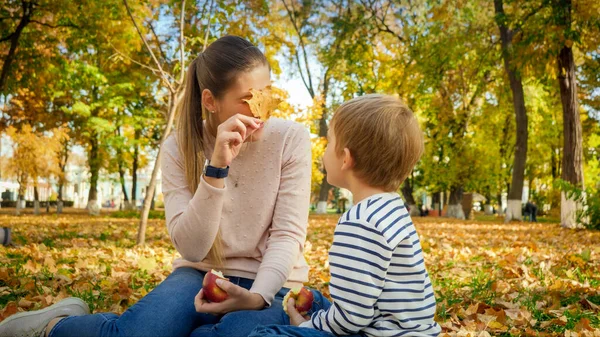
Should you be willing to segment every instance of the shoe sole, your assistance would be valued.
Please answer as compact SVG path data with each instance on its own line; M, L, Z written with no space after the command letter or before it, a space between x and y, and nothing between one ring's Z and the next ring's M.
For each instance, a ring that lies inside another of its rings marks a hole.
M30 316L40 316L39 321L41 323L47 321L43 328L53 319L62 316L78 316L90 314L88 305L82 300L78 298L68 298L43 309L25 312L21 312L10 316L0 323L0 328L7 327L10 323L20 319L25 319ZM51 312L54 312L47 317L43 317Z

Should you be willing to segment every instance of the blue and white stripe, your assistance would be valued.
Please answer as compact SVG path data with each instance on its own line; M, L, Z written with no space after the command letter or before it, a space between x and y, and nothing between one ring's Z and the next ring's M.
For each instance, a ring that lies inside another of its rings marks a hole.
M355 205L342 216L334 233L334 241L329 253L331 277L330 288L333 304L328 310L322 310L313 314L310 320L300 326L310 327L340 335L346 335L360 332L368 336L437 336L440 332L440 328L433 319L436 307L436 302L429 276L425 268L423 255L419 239L403 201L397 193L385 193L375 195Z

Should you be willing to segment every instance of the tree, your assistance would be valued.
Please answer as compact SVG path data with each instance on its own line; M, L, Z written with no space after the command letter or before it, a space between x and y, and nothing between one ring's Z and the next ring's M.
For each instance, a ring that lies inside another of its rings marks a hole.
M578 104L576 72L572 46L575 32L572 28L572 0L553 1L553 9L557 24L563 31L564 41L557 56L558 77L563 114L563 133L564 145L562 167L562 179L579 188L584 189L583 172L583 136ZM561 226L569 228L577 227L576 211L582 207L574 200L568 198L564 191L561 195Z
M522 199L524 175L527 156L528 134L528 123L522 79L521 74L514 60L515 56L513 50L513 39L516 34L520 33L520 26L513 29L508 27L511 22L505 12L503 0L494 0L494 5L496 16L496 22L499 28L505 72L508 77L512 95L517 127L516 132L516 143L515 147L513 168L512 181L509 191L507 209L505 218L505 222L515 219L522 220ZM528 16L535 14L538 9L534 9L518 22L522 23L527 20Z
M23 206L25 193L28 184L33 184L35 191L35 197L34 204L35 214L39 214L39 202L37 189L40 178L49 181L51 176L56 175L59 171L56 153L60 150L60 144L64 134L59 130L54 130L50 133L40 134L28 125L23 125L20 130L13 127L9 127L6 132L13 142L13 152L7 163L7 175L16 179L19 185L16 213L18 216Z
M1 52L2 58L2 66L0 74L0 94L7 94L19 87L18 78L22 75L22 69L36 65L31 61L44 56L48 57L49 52L44 48L55 43L68 28L79 28L72 20L70 2L60 0L56 1L41 0L37 1L20 1L8 0L0 9L2 17L0 21L0 45L6 45L5 52ZM40 34L49 31L53 32L49 34L44 34L44 38L40 38ZM18 75L11 78L11 74Z
M305 87L313 102L313 109L318 113L307 114L313 118L304 120L320 138L313 138L313 167L319 166L320 170L313 173L313 190L318 191L317 213L324 214L327 210L327 200L331 187L327 181L327 176L324 166L319 162L327 135L331 107L327 105L332 75L336 70L340 40L339 35L344 26L335 24L336 20L328 18L328 13L339 14L342 10L341 4L329 3L317 1L282 0L274 5L274 10L281 13L291 33L284 31L278 38L284 42L289 52L288 61L299 75ZM321 61L316 66L310 61L315 60ZM332 29L336 30L332 35Z

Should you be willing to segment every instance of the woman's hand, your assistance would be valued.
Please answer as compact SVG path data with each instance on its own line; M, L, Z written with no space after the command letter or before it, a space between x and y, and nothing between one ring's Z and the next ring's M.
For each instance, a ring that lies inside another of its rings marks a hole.
M296 310L295 305L295 301L293 298L289 298L287 304L287 312L290 318L290 324L294 326L298 326L302 323L307 322L310 318L307 316L303 316Z
M233 160L239 153L242 145L247 138L262 127L265 124L259 119L240 114L236 114L218 126L215 145L211 160L211 165L215 167L226 167L230 165Z
M217 286L224 290L228 295L228 299L219 303L209 303L204 297L203 289L197 294L194 301L195 307L197 312L218 315L222 315L230 312L242 310L261 310L266 304L262 296L256 293L252 293L246 289L225 280L217 279Z

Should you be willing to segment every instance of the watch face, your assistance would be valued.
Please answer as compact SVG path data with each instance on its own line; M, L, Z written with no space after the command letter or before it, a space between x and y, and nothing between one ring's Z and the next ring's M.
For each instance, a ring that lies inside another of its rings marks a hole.
M204 164L202 171L202 174L205 175L206 175L207 168L210 164L210 160L209 159L205 159Z

